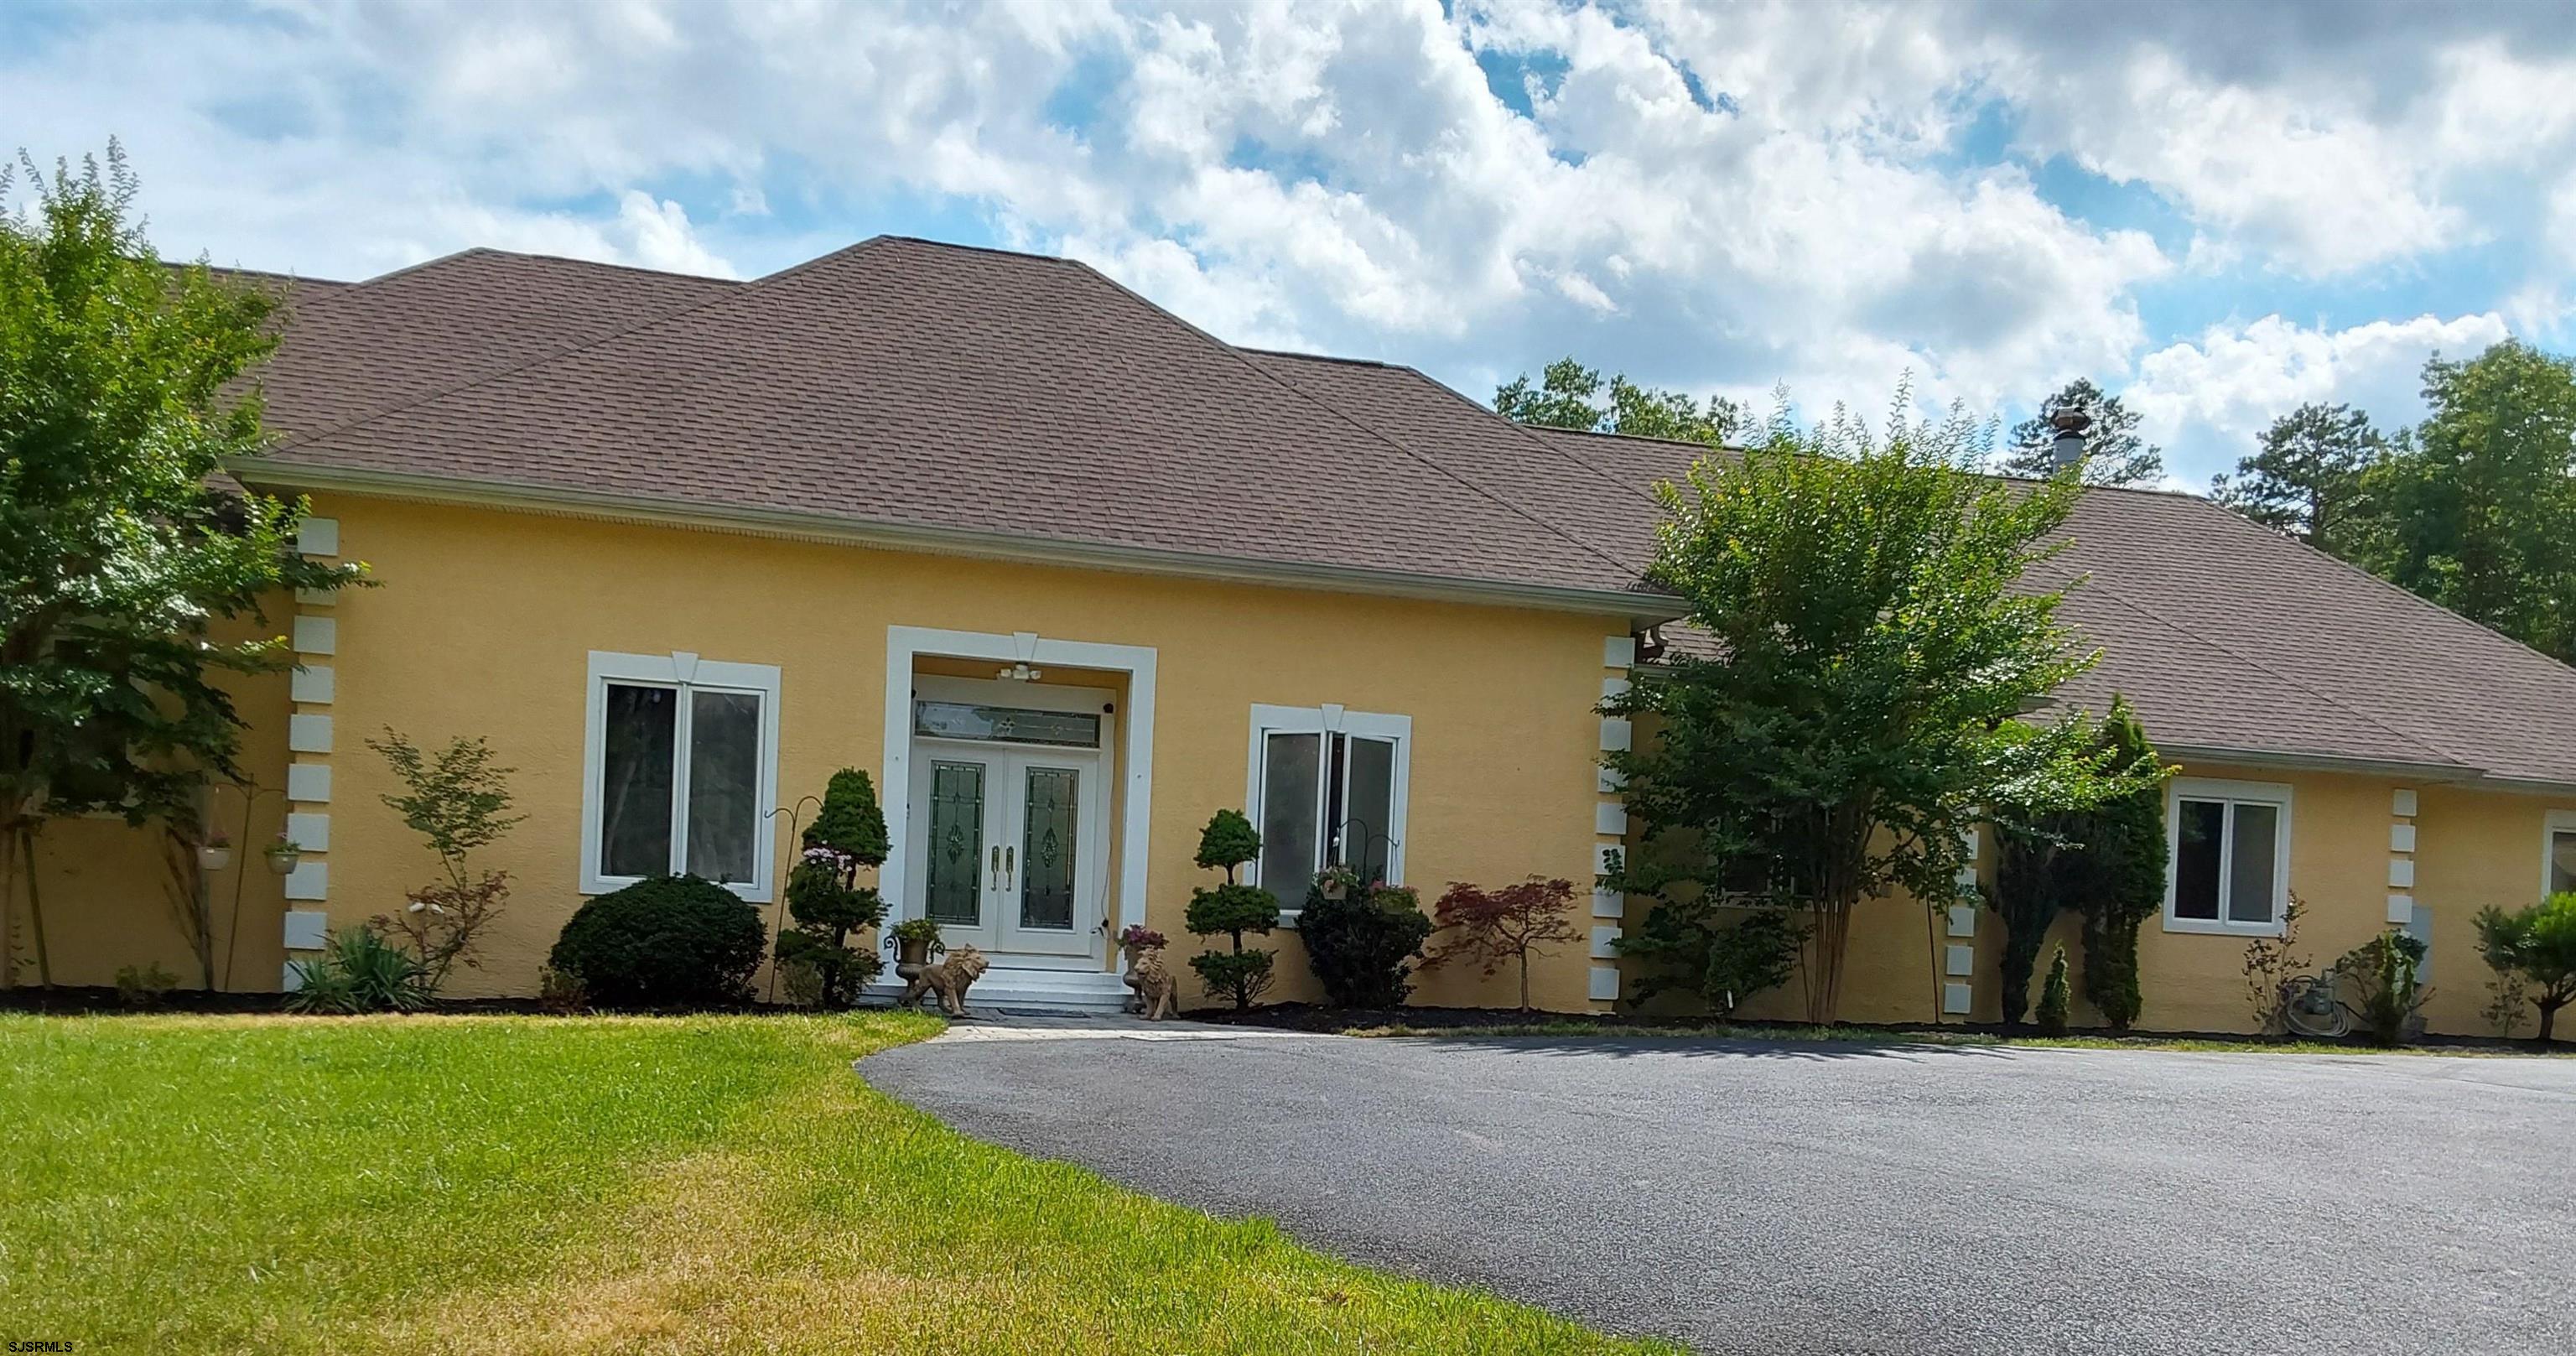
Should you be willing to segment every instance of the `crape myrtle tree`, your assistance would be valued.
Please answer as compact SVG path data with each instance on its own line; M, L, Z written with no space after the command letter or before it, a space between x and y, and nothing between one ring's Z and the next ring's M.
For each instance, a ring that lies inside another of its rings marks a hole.
M1998 814L2082 809L2136 788L2148 772L2114 767L2092 721L2077 712L2040 725L2020 717L2097 658L2076 648L2057 614L2063 590L2024 583L2025 573L2049 559L2079 486L2071 476L2022 485L1978 475L1991 435L1956 409L1945 419L1917 422L1901 389L1882 438L1846 411L1804 432L1782 411L1740 459L1701 459L1681 485L1666 485L1651 575L1716 643L1717 657L1678 655L1603 709L1652 722L1658 737L1611 756L1646 844L1688 849L1637 853L1610 881L1663 907L1704 899L1795 908L1810 916L1804 967L1809 1018L1824 1023L1835 1014L1853 912L1863 899L1903 893L1935 908L1957 900L1967 829Z
M271 295L221 282L205 268L161 264L130 211L137 183L113 143L104 159L42 172L22 153L15 171L0 170L0 983L11 982L30 953L39 982L52 982L36 853L49 824L98 812L161 830L176 861L202 836L209 784L244 780L237 759L243 725L227 680L286 667L292 659L260 608L294 589L337 590L362 571L303 559L293 545L304 507L245 489L226 472L265 450L258 397L235 384L273 348ZM170 884L206 987L213 986L214 931L194 871L180 871Z

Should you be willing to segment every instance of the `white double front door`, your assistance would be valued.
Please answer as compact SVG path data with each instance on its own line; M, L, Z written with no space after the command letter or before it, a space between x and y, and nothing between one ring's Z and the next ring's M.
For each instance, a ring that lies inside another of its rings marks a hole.
M903 915L937 921L947 945L969 944L1013 963L1078 966L1097 963L1105 952L1101 923L1107 868L1103 754L1108 724L1106 692L925 677L916 686Z

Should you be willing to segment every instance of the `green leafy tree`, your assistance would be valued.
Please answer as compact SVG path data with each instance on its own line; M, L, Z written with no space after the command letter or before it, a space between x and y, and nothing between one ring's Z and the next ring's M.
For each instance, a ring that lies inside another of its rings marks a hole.
M2345 405L2309 403L2274 421L2261 436L2257 453L2239 460L2236 473L2213 478L2212 498L2249 518L2335 554L2350 554L2350 540L2362 530L2358 522L2365 473L2382 457L2387 443L2362 412Z
M871 780L864 771L844 767L830 778L816 821L803 831L801 856L787 877L786 909L795 926L780 932L772 949L776 966L791 977L798 998L828 1008L848 1007L861 986L880 972L883 962L872 947L851 945L851 933L877 926L886 910L878 890L857 884L858 871L883 865L889 850L888 831Z
M1246 1010L1274 981L1274 952L1244 946L1245 933L1267 934L1278 925L1279 905L1269 890L1235 881L1238 868L1259 856L1260 838L1241 811L1219 810L1204 829L1195 860L1200 867L1225 873L1222 885L1194 889L1185 914L1185 924L1195 936L1228 936L1230 950L1205 952L1189 961L1211 996L1229 998L1237 1010Z
M2084 457L2081 474L2085 484L2114 486L2158 484L2165 471L2160 447L2144 442L2137 432L2142 417L2126 408L2118 397L2106 395L2091 380L2078 378L2042 402L2037 415L2015 426L1999 469L2005 474L2030 479L2048 479L2056 473L2055 433L2046 416L2051 409L2073 405L2093 420L2084 437Z
M1639 386L1618 373L1607 377L1569 357L1547 365L1535 386L1525 374L1497 388L1494 405L1497 412L1520 423L1723 446L1746 425L1740 406L1719 396L1703 402L1677 391Z
M1695 996L1713 1013L1725 1017L1752 996L1787 983L1795 975L1798 957L1806 939L1806 928L1790 910L1778 907L1729 908L1692 901L1655 904L1638 928L1615 942L1618 954L1647 962L1633 989L1633 1002L1641 1007L1662 992L1678 992Z
M2112 767L2090 721L2075 712L2044 726L2017 719L2097 658L2076 648L2058 613L2062 592L2026 586L2029 571L2062 548L2054 539L2078 490L2070 477L2033 486L1989 479L1973 469L1987 449L1967 416L1913 423L1902 391L1883 441L1848 414L1803 434L1782 419L1739 459L1702 459L1681 486L1667 486L1652 574L1725 651L1723 660L1677 656L1604 709L1655 720L1661 737L1607 760L1626 776L1629 810L1643 821L1642 851L1614 876L1617 887L1669 906L1732 903L1793 907L1811 914L1806 993L1814 1021L1833 1018L1853 909L1864 898L1904 893L1934 908L1958 900L1966 830L2000 806L2043 812L2084 808L2137 787L2144 772Z
M204 835L200 809L209 780L242 781L237 755L243 724L225 680L284 667L292 660L275 633L240 640L266 601L297 589L337 590L361 572L303 559L293 545L304 506L246 490L227 473L265 450L257 395L226 395L273 348L270 295L220 282L204 267L165 268L129 214L137 184L113 143L104 163L0 171L0 888L23 883L39 981L52 982L33 855L45 825L60 818L106 812L193 842ZM16 907L0 893L0 984L14 978ZM213 986L212 934L192 880L193 931L205 985Z
M411 892L400 912L374 918L373 928L388 937L401 937L419 964L423 991L434 996L456 964L479 969L478 946L480 936L506 907L509 891L507 873L473 871L470 854L493 843L525 817L508 813L512 802L507 779L516 770L499 764L485 739L458 737L428 752L389 726L381 739L368 739L367 746L385 759L402 790L379 797L419 834L439 860L444 879Z
M2432 360L2425 368L2423 390L2431 414L2410 436L2370 469L2363 486L2374 511L2375 539L2364 547L2366 564L2399 585L2560 660L2576 662L2576 361L2509 340L2468 361Z
M2516 912L2489 906L2476 917L2480 951L2500 976L2522 981L2521 992L2536 1006L2539 1017L2538 1041L2547 1042L2553 1038L2555 1016L2560 1009L2576 1001L2576 892L2562 892Z

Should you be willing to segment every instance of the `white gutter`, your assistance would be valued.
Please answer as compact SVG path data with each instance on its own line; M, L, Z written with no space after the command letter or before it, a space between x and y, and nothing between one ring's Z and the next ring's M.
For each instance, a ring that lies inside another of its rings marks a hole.
M1013 536L914 524L871 523L825 515L736 506L718 507L591 490L298 464L262 457L236 460L228 468L244 481L308 491L330 491L402 500L748 534L924 553L1231 582L1626 617L1632 629L1673 619L1684 611L1680 599L1662 594L1507 583L1318 564L1291 564L1152 548Z

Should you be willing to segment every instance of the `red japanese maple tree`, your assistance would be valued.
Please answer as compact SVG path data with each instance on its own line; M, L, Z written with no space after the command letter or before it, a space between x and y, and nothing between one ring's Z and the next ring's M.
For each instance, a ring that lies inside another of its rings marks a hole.
M1444 942L1423 962L1426 969L1454 963L1473 963L1487 976L1495 975L1505 964L1517 964L1519 1009L1530 1010L1529 963L1531 955L1552 946L1581 940L1582 935L1569 917L1577 893L1570 880L1535 877L1490 891L1466 882L1453 882L1435 904L1434 921Z

